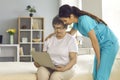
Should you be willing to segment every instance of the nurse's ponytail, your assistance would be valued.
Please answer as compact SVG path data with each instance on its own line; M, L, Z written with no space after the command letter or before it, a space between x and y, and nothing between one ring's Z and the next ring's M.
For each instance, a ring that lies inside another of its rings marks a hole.
M83 15L87 15L94 19L99 23L101 22L105 24L106 25L107 25L103 20L96 16L92 14L85 11L81 10L78 8L74 6L72 8L72 14L74 14L74 16L79 17Z
M60 7L59 10L59 17L67 17L65 18L70 17L71 13L72 14L76 17L78 18L79 17L83 15L87 15L94 19L99 23L101 23L101 22L105 24L106 25L107 25L103 20L92 14L85 11L81 10L78 8L74 6L64 5Z

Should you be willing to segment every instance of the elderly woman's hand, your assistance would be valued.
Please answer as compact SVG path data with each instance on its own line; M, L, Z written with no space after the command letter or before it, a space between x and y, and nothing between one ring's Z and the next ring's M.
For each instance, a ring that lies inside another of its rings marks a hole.
M34 64L37 68L41 66L36 62L34 62Z
M59 65L61 66L56 66L56 69L55 70L63 72L65 71L65 66L63 66Z

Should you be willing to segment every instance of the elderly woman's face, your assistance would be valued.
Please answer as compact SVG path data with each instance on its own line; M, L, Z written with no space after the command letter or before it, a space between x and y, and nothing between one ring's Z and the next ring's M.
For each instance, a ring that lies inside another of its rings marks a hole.
M64 36L66 32L66 28L63 28L65 27L61 24L55 24L54 26L54 30L56 34L57 37L64 37Z

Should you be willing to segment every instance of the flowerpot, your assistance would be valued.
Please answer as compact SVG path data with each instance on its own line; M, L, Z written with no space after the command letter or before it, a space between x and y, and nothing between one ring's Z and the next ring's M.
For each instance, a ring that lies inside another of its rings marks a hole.
M30 13L29 16L32 17L33 15L34 14Z
M10 35L10 44L13 44L14 42L14 35Z

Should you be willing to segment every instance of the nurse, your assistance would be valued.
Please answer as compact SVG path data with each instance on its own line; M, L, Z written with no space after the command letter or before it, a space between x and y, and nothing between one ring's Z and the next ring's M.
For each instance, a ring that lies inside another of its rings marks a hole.
M119 45L117 44L119 44L117 39L113 32L110 29L104 21L96 16L85 11L83 11L77 8L77 7L66 5L64 5L59 8L59 16L62 21L66 24L69 25L73 23L73 27L69 33L72 35L74 35L78 30L83 36L88 37L89 37L91 41L93 48L95 52L94 64L93 75L93 79L96 80L109 80L110 75L111 71L116 55L118 51Z

